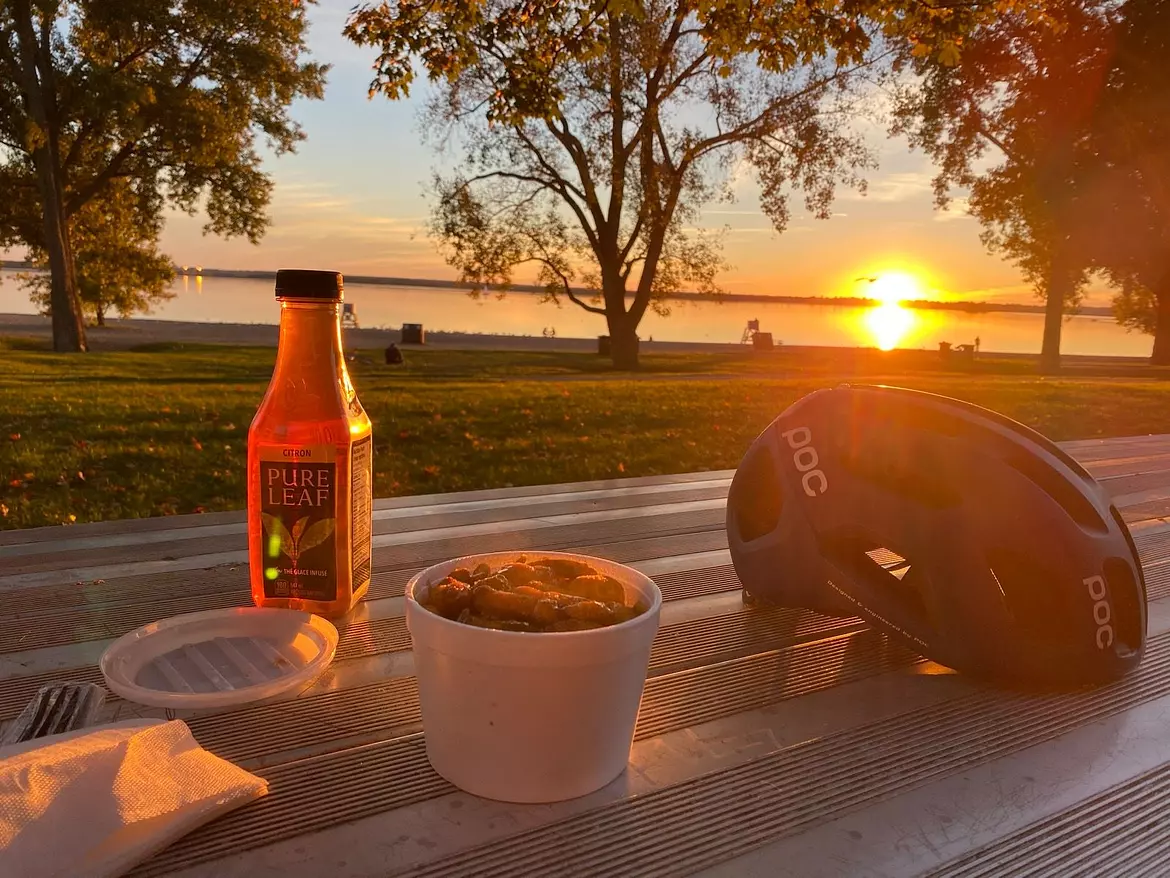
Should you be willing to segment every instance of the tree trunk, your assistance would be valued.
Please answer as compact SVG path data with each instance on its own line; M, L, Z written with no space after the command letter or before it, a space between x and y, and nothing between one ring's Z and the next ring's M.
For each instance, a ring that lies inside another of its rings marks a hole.
M1065 268L1063 259L1055 257L1049 273L1048 292L1045 310L1045 318L1040 365L1041 372L1045 374L1054 374L1059 372L1061 367L1060 351L1062 326L1065 310L1065 303L1071 292L1072 278Z
M636 334L638 320L619 306L625 300L623 295L620 299L615 293L606 297L607 301L606 317L610 340L610 355L613 366L616 370L632 371L638 369L639 340Z
M50 301L54 350L82 352L87 348L64 201L55 117L56 95L52 93L52 58L42 58L33 24L33 10L28 0L14 3L13 13L18 40L20 84L28 114L38 130L31 151L41 197L44 245L49 261L51 276Z
M600 253L599 257L605 313L610 339L610 355L613 366L616 370L632 371L638 369L638 339L635 333L641 316L626 309L627 294L624 281L617 267L618 261L611 253Z
M42 195L45 248L48 255L51 275L51 294L50 301L54 350L60 352L85 352L87 348L83 316L78 295L73 255L69 238L68 225L64 218L59 199ZM42 194L45 187L42 179Z
M1150 361L1152 365L1170 365L1170 288L1159 291L1156 297L1156 316L1154 340L1152 353Z
M95 305L96 325L103 328L106 324L105 319L105 310L104 306L100 301Z
M611 327L611 359L615 369L626 371L636 371L639 367L639 341L634 326L621 326L615 329Z

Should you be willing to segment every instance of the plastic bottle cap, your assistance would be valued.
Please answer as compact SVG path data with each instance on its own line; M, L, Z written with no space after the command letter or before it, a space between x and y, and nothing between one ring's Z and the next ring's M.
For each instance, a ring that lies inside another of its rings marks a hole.
M332 301L340 301L343 297L343 277L340 272L332 271L300 269L281 269L276 272L275 292L276 298L287 298Z

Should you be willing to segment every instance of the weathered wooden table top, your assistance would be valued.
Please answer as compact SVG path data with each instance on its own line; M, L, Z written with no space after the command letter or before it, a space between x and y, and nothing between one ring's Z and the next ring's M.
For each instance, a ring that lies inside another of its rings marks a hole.
M1170 847L1161 830L1170 781L1170 436L1068 442L1064 447L1106 485L1129 523L1146 567L1150 599L1149 648L1141 670L1116 685L1086 693L1039 697L993 691L897 648L856 619L831 619L800 611L744 607L727 549L723 512L731 471L397 499L375 504L374 581L366 601L344 624L335 664L313 686L276 702L229 711L182 714L201 745L269 779L270 795L187 836L135 871L134 875L234 876L545 875L975 875L1170 874ZM550 806L514 806L480 800L452 789L427 764L402 594L413 571L460 554L507 549L572 549L628 563L655 577L665 598L629 770L610 786L586 798ZM112 639L142 624L179 613L250 603L241 512L0 533L0 723L12 720L41 684L62 678L102 682L96 661ZM111 698L107 719L160 714Z

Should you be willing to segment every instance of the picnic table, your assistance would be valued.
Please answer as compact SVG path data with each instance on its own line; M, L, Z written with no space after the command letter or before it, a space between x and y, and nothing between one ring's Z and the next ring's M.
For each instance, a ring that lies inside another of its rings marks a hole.
M194 832L138 868L134 876L558 876L644 876L1168 874L1170 847L1161 830L1170 782L1170 436L1144 436L1064 444L1108 488L1132 530L1147 572L1150 604L1149 650L1139 671L1113 686L1079 693L1037 696L988 689L904 650L855 619L833 619L802 611L745 606L726 546L724 509L730 471L380 500L375 506L374 577L366 602L344 623L336 661L310 688L272 703L182 715L203 747L269 779L269 795ZM460 554L516 548L581 550L636 566L659 582L665 601L628 772L608 787L580 800L545 806L511 806L462 794L437 775L426 760L408 633L403 621L403 586L414 571ZM41 684L66 679L102 682L96 661L112 639L145 623L179 613L249 603L243 516L239 512L0 532L0 722L11 721ZM163 714L113 697L104 708L110 720Z

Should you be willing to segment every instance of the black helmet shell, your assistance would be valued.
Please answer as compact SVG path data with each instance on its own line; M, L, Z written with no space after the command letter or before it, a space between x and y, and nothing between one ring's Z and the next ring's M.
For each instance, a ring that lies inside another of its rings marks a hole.
M728 496L727 531L734 569L748 592L780 603L832 614L861 616L921 654L961 672L1018 684L1077 685L1115 680L1139 663L1146 639L1146 590L1140 563L1128 529L1101 486L1067 454L1038 433L989 410L937 395L890 387L849 385L810 393L787 409L755 440L736 471Z

